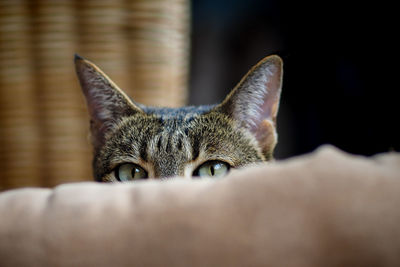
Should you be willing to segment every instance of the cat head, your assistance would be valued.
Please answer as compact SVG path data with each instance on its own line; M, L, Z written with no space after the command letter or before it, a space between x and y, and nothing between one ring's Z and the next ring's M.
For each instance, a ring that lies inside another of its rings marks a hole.
M146 106L133 101L105 74L91 62L76 55L75 60L76 71L84 94L91 119L91 137L94 150L93 171L95 179L99 181L123 181L150 178L161 178L177 176L187 177L218 176L225 174L230 168L239 168L254 163L271 160L274 148L277 142L276 124L283 74L281 58L275 55L264 58L247 73L221 104L216 105L175 108L159 108Z

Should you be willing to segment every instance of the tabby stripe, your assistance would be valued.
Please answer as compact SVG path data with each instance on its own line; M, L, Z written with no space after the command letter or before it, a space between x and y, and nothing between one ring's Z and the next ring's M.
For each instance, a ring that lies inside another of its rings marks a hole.
M143 142L142 142L139 150L140 156L144 161L147 161L148 157L147 152L147 140L143 140Z
M194 137L196 138L193 138L192 143L192 159L193 161L197 159L199 155L199 149L200 151L199 142L198 138Z

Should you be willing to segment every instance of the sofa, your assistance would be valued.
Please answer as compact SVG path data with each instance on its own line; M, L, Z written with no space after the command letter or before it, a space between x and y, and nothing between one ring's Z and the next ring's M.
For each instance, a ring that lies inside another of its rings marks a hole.
M108 184L91 182L65 184L52 188L23 188L0 193L0 266L202 266L294 266L298 267L327 266L400 266L400 154L392 152L369 157L351 155L330 146L323 146L312 153L289 159L233 171L224 178L189 180L178 177L166 180L150 180L141 182Z

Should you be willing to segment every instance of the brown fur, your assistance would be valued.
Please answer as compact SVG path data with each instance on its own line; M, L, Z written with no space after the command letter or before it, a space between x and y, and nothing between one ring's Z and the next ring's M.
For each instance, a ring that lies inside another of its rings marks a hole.
M271 56L263 59L246 75L221 104L208 106L174 108L162 108L148 107L134 102L99 69L92 63L76 55L75 61L78 76L87 101L91 120L92 141L94 148L93 168L95 179L99 181L116 181L115 168L124 163L135 163L147 171L150 178L170 177L174 176L191 177L194 171L202 164L209 161L221 161L233 168L238 168L251 164L270 160L277 140L275 127L280 95L282 75L282 60L277 56Z

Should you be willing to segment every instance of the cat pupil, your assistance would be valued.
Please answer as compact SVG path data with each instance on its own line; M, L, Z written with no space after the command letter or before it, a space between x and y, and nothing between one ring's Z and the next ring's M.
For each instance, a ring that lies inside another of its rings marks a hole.
M211 176L214 176L215 172L214 166L212 164L211 168L210 172L211 170Z

